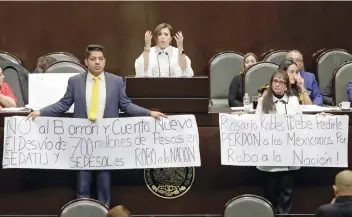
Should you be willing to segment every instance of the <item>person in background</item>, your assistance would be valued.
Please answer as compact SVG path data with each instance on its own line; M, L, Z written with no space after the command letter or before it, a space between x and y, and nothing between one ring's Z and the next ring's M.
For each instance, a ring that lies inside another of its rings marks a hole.
M258 60L257 56L253 53L248 53L244 55L241 71L239 75L234 76L231 82L229 87L228 102L230 107L242 107L243 105L243 96L244 96L242 87L243 73L245 69L254 64L258 62Z
M110 210L109 211L106 216L107 217L132 217L131 213L128 210L128 209L121 205L117 205L119 206L116 206Z
M352 103L352 80L350 80L347 85L346 91L347 89L347 95L350 102Z
M16 107L17 103L17 99L15 95L13 93L8 83L4 82L5 77L3 73L1 66L0 69L0 108L3 108Z
M267 93L260 98L257 105L256 114L302 114L301 108L297 97L291 94L290 87L290 78L286 72L282 70L274 72L271 78ZM278 214L288 214L292 205L292 194L294 186L293 174L295 169L296 171L301 167L291 166L270 167L268 166L258 166L257 168L263 172L264 179L264 197L268 199L273 205L275 207Z
M191 77L194 75L193 71L191 67L191 62L189 58L185 52L183 43L184 37L181 31L177 32L174 36L175 40L177 44L177 49L171 45L173 34L172 26L166 23L158 24L153 33L148 30L145 34L145 46L142 54L136 59L135 64L136 77ZM153 37L157 46L151 47L152 39Z
M51 65L57 62L58 61L54 58L47 56L42 58L41 58L38 63L37 66L36 70L32 73L43 73L44 70Z
M28 117L34 119L39 116L55 117L60 115L67 111L75 103L74 109L73 118L87 118L93 122L100 119L107 118L115 118L119 117L119 110L130 116L150 116L154 118L159 119L167 116L162 113L154 111L150 111L146 109L133 104L126 94L125 85L122 78L116 75L104 71L106 61L104 48L99 45L89 45L86 49L85 63L89 73L81 73L69 78L66 93L57 103L46 107L38 111L31 112ZM109 207L111 199L110 196L111 187L110 172L107 170L96 171L98 200ZM91 195L92 171L88 170L82 170L78 172L78 198L90 198Z
M284 60L279 66L278 70L282 70L286 72L290 78L291 94L295 96L299 99L300 104L307 105L313 104L312 103L312 102L309 95L307 90L305 88L304 84L304 80L300 75L298 72L298 68L296 63L294 61L290 60ZM266 91L269 85L265 85L258 90L260 96L266 93Z
M303 56L300 51L296 50L290 50L287 55L287 59L291 60L295 62L298 68L299 74L302 78L304 83L304 86L309 96L312 101L312 104L322 106L323 104L323 96L320 90L314 74L307 72L304 71Z
M330 204L323 205L318 208L316 212L315 217L352 217L352 171L350 170L344 170L336 175L335 180L335 185L333 185L333 189L334 191L335 197Z
M332 105L332 87L333 89L332 84L333 80L332 77L329 81L329 82L326 86L322 92L323 96L323 104L326 105Z
M28 90L28 75L29 73L27 69L26 69L21 65L8 60L0 56L0 67L4 76L4 72L16 73L17 78L15 78L19 80L19 85L22 91L23 90ZM9 107L13 107L18 106L19 102L16 96L12 91L9 83L4 83L3 87L4 89L3 94L7 94L8 97L12 98L15 102L16 105L13 104ZM28 102L28 93L29 92L26 91L22 92L22 97L26 105ZM8 78L9 81L13 79L12 78ZM4 105L2 105L2 107L7 107ZM4 81L4 79L1 80Z

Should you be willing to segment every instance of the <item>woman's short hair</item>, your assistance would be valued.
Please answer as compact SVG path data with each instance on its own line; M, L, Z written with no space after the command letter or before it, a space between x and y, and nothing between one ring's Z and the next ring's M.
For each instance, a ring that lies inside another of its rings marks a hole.
M174 35L173 34L172 30L172 26L170 24L166 23L162 23L160 24L154 29L153 36L156 42L158 37L158 36L162 29L166 28L169 29L170 33L170 36Z

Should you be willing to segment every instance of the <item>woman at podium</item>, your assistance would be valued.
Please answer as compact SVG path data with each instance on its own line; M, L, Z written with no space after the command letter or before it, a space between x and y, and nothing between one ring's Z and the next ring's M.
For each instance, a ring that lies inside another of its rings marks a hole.
M155 29L153 33L148 30L145 34L145 46L142 54L136 59L135 64L136 77L191 77L194 75L193 71L191 67L191 62L186 54L184 49L183 44L184 37L181 31L177 32L174 36L174 38L177 44L177 48L172 46L171 45L173 33L171 24L163 23L158 25ZM151 48L152 37L157 45Z

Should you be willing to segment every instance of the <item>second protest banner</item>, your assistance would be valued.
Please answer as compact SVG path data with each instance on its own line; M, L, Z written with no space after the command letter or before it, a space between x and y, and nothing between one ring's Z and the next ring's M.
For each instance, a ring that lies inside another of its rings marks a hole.
M328 116L314 115L257 115L249 114L241 115L219 114L219 120L221 147L221 161L223 165L258 166L298 166L321 167L348 167L348 125L349 117L345 115Z
M145 168L179 167L200 166L199 139L197 124L194 115L179 115L157 120L151 117L140 117L105 119L92 122L86 119L41 117L33 121L23 117L14 116L5 118L3 160L3 168L27 168L50 169L122 169Z

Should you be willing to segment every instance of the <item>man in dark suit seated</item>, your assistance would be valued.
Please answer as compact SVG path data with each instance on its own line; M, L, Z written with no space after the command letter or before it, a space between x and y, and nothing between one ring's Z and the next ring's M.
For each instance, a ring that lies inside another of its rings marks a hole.
M331 204L324 205L318 208L318 209L315 216L318 217L352 217L352 171L348 170L345 170L339 173L338 173L335 179L335 184L333 187L335 195L335 197L331 203Z

